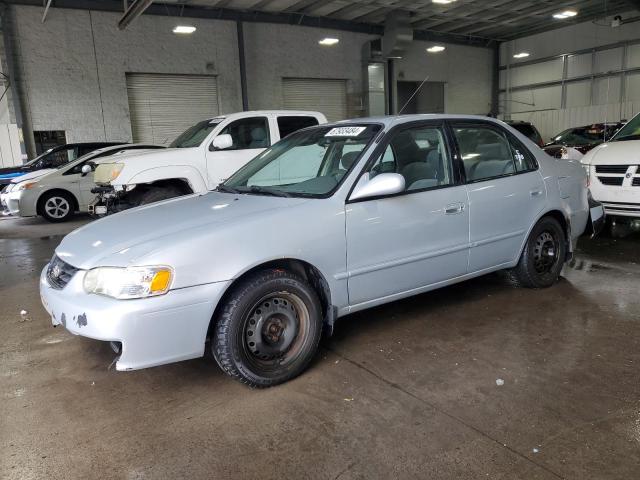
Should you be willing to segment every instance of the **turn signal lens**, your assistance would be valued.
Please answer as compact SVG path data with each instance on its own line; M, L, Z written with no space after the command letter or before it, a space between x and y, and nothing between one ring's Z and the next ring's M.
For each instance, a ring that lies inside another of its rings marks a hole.
M28 182L24 183L20 183L15 189L17 191L26 190L34 188L37 186L38 182Z
M169 285L171 278L171 272L168 270L158 270L155 274L151 283L150 289L150 293L161 293L166 291Z

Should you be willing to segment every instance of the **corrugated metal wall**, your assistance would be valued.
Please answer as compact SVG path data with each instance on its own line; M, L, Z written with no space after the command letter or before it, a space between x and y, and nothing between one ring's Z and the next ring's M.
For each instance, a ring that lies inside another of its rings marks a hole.
M283 104L285 109L298 110L308 110L319 111L325 115L329 121L333 121L342 120L347 118L347 89L346 80L330 79L288 78L283 78Z
M169 143L185 130L199 121L215 116L219 114L217 83L215 76L195 75L174 75L127 73L126 78L130 112L133 142L150 142L160 144Z

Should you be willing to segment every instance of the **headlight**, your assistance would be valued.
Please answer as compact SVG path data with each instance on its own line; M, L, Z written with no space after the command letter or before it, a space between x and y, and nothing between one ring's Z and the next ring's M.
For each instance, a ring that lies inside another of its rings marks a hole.
M130 267L126 268L112 267L101 267L90 270L85 275L83 284L85 292L103 295L118 299L134 299L162 295L168 292L173 276L173 270L166 266L151 266L149 267Z
M27 190L27 189L31 189L37 186L38 182L23 182L23 183L16 184L18 185L12 190L18 191Z
M94 183L108 183L116 179L119 175L123 169L125 165L124 163L108 163L104 164L99 164L96 168L94 175Z

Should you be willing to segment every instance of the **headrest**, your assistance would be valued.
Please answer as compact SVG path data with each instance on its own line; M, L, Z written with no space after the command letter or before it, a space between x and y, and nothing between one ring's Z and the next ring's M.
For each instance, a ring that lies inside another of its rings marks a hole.
M262 127L257 127L251 130L251 137L253 141L262 141L266 139L266 130Z
M341 158L341 162L342 166L345 170L349 170L350 169L360 153L359 151L354 151L352 152L348 152L344 154Z

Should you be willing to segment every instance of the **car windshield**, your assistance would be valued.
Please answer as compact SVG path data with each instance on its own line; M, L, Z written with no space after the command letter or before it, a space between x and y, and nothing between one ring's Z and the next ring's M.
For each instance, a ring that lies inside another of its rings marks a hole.
M640 139L640 114L638 114L630 121L623 127L620 130L613 138L612 141L636 140Z
M216 126L222 122L222 119L216 119L206 120L198 123L189 128L175 139L169 146L169 148L191 148L200 146L202 142L206 139L209 134Z
M554 137L553 142L558 144L567 145L592 145L604 142L605 133L603 129L599 129L587 127L575 128L566 130Z
M307 129L291 135L265 151L242 168L224 183L218 187L218 191L228 191L240 193L287 196L321 197L330 194L338 185L380 129L381 125L361 125L325 126Z

